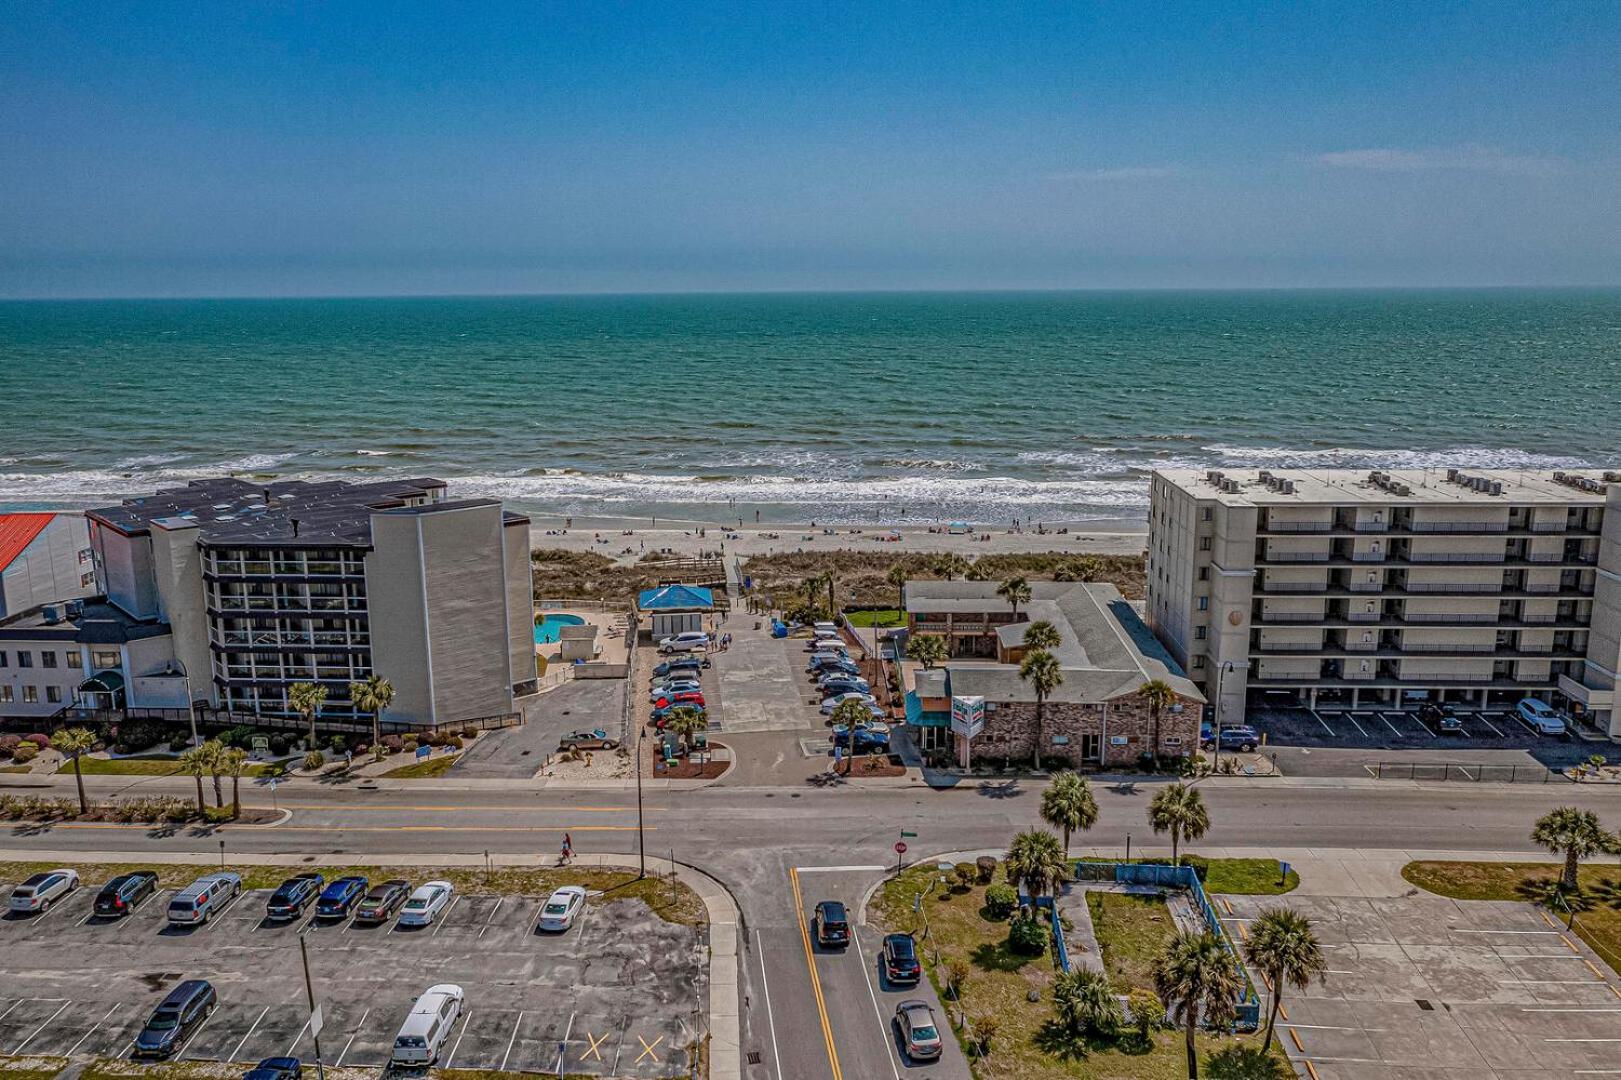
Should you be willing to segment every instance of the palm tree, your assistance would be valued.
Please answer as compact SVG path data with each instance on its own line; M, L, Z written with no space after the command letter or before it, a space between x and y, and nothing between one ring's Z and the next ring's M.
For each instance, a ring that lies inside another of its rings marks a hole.
M209 767L209 754L203 746L195 746L183 752L178 759L181 770L194 777L196 784L196 794L199 815L206 814L202 777Z
M1059 885L1070 877L1070 868L1058 836L1040 828L1017 833L1011 842L1005 861L1008 880L1033 898L1056 892Z
M683 744L691 751L692 737L707 729L708 723L706 714L692 707L682 706L671 710L666 725L667 729L681 738Z
M1326 968L1326 960L1309 919L1288 908L1264 910L1251 925L1244 949L1248 962L1264 974L1272 987L1272 1000L1267 1021L1262 1051L1263 1056L1269 1051L1285 982L1304 992L1315 975L1320 980Z
M1019 604L1030 602L1032 595L1032 590L1027 580L1020 575L1001 582L996 591L997 595L1010 603L1012 610L1012 621L1017 622Z
M317 739L315 723L317 714L326 701L329 692L327 686L305 682L299 682L289 687L287 697L289 707L306 719L309 725L309 734L310 745L313 749Z
M939 556L933 563L933 570L949 581L959 576L964 576L968 573L970 565L964 557L954 553Z
M216 799L216 808L223 808L224 804L221 776L225 766L223 758L225 747L219 739L209 739L198 748L202 753L204 763L210 774Z
M1196 1028L1202 1015L1207 1027L1222 1028L1231 1022L1237 998L1244 988L1243 978L1219 937L1212 933L1181 932L1169 942L1155 962L1154 979L1156 992L1167 1005L1172 1020L1182 1025L1185 1031L1188 1078L1197 1080L1198 1073L1195 1043Z
M1103 563L1097 556L1083 555L1061 564L1054 573L1054 580L1061 582L1086 582L1098 580L1102 576Z
M50 738L50 745L65 756L72 762L76 783L81 816L88 814L88 807L83 782L80 764L80 756L95 745L96 738L93 732L83 728L63 728L53 733Z
M1148 810L1148 819L1154 833L1170 832L1173 854L1173 861L1179 865L1179 846L1182 839L1199 840L1209 828L1210 821L1201 794L1196 788L1178 782L1161 789L1151 800Z
M1078 967L1069 973L1061 975L1055 980L1052 993L1054 1009L1060 1022L1074 1038L1080 1038L1090 1033L1107 1037L1117 1029L1122 1019L1119 1004L1111 990L1107 978L1102 972Z
M1154 679L1144 683L1139 687L1138 692L1148 704L1151 710L1154 743L1152 749L1153 757L1157 760L1160 754L1161 740L1161 714L1163 709L1174 704L1178 698L1175 692L1164 680Z
M232 778L232 818L239 818L241 809L239 788L240 780L246 769L249 756L246 750L239 747L230 747L221 752L221 763L223 770Z
M1040 808L1041 817L1048 824L1061 830L1066 860L1069 854L1071 832L1089 829L1098 819L1098 807L1087 780L1072 771L1064 770L1055 775L1042 797Z
M1051 650L1058 648L1062 643L1062 635L1053 623L1047 620L1038 620L1029 624L1025 631L1023 642L1024 648L1031 649Z
M1581 859L1617 849L1617 838L1602 827L1595 813L1573 807L1559 807L1537 820L1530 835L1531 840L1557 855L1562 854L1565 860L1559 886L1566 891L1575 891L1578 887L1578 864Z
M1058 660L1049 652L1040 649L1027 652L1019 668L1019 678L1030 684L1035 696L1034 767L1039 770L1041 766L1040 752L1042 736L1042 723L1045 700L1063 681L1063 676Z
M907 643L906 650L910 658L920 662L926 671L936 664L946 659L947 653L944 638L938 635L926 634L918 634L910 637Z
M380 742L380 714L389 707L395 696L394 688L389 681L373 673L363 682L351 682L349 689L349 698L355 708L372 715L372 748L375 759L381 760L383 749Z
M908 577L907 568L903 565L899 563L891 566L886 575L886 579L890 585L897 589L897 610L904 611L904 586Z

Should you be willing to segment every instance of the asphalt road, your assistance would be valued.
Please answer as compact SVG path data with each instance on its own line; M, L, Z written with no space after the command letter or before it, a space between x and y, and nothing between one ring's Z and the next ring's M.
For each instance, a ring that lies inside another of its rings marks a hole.
M898 787L818 789L716 787L646 794L646 849L700 867L729 887L743 912L743 1051L761 1058L743 1069L749 1080L838 1080L842 1077L959 1077L955 1061L912 1068L897 1060L885 1026L894 996L869 983L877 933L858 927L859 946L834 957L807 951L799 919L824 895L856 904L894 863L893 844L903 828L911 832L909 859L947 852L1002 848L1013 833L1038 821L1039 786L1009 782L944 792ZM204 861L219 858L218 839L232 852L400 853L552 853L568 830L579 852L637 850L635 792L532 790L495 784L323 785L294 783L281 786L278 803L293 810L293 820L275 828L171 831L95 824L13 827L6 839L8 848L101 851L193 851ZM1526 832L1535 817L1554 805L1583 804L1614 819L1615 794L1561 783L1542 785L1305 783L1221 778L1202 783L1213 824L1206 845L1392 849L1529 850ZM1100 821L1076 846L1118 847L1154 842L1144 818L1154 784L1143 782L1128 790L1098 786ZM190 780L145 780L137 790L189 794ZM128 779L94 777L86 785L101 793L132 786ZM270 805L269 793L257 786L245 795L251 805ZM829 1024L824 1032L816 1002L818 985Z

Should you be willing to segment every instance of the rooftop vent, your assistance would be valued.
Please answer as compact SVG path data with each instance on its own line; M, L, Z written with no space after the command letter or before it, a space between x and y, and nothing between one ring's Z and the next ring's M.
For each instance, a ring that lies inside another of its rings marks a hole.
M60 623L64 620L64 615L62 606L58 604L46 604L42 609L42 621L47 625L55 625Z
M1220 487L1224 480L1224 473L1219 470L1208 470L1206 476L1207 481L1214 486Z

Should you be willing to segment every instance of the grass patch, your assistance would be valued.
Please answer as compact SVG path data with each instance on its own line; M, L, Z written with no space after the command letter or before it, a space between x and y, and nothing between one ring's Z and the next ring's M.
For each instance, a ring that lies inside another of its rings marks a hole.
M1152 975L1154 960L1177 931L1164 899L1158 896L1088 890L1086 899L1106 971L1112 985L1121 988L1139 988L1152 991L1154 986Z
M1205 868L1204 887L1207 893L1259 895L1281 895L1292 891L1298 887L1300 882L1299 874L1291 868L1286 879L1279 881L1279 861L1259 858L1239 859L1208 859L1193 855L1185 856L1187 862Z
M30 765L9 765L7 766L0 766L0 774L19 774L32 772Z
M80 770L83 775L123 775L162 776L181 775L181 769L177 759L169 757L132 757L115 759L86 756L80 759ZM286 767L279 763L249 765L243 773L243 778L258 778L284 775ZM74 771L71 763L64 761L58 771L59 774L70 774ZM210 779L205 776L205 784Z
M906 625L907 619L905 612L895 609L883 609L879 610L863 610L846 613L847 622L854 627L893 627Z
M658 917L677 924L699 927L707 924L706 910L700 897L680 881L653 875L638 880L636 870L606 867L580 867L529 869L498 868L488 873L474 867L362 866L310 862L296 866L228 866L242 875L245 889L271 889L296 873L311 871L322 873L328 881L345 876L364 876L374 882L400 877L418 884L428 880L447 880L460 892L478 896L512 895L545 896L564 884L577 884L602 895L589 898L593 907L631 898L643 901ZM115 876L137 870L155 870L161 887L181 888L202 874L220 869L217 864L67 863L0 862L0 881L16 882L32 874L63 867L77 870L85 887L97 888Z
M981 1061L965 1046L975 1077L982 1079L1014 1077L1025 1080L1182 1080L1186 1075L1182 1036L1179 1031L1159 1030L1145 1046L1131 1033L1112 1041L1074 1042L1052 1023L1051 987L1058 972L1051 954L1025 958L1006 948L1007 922L985 917L983 885L956 892L934 886L916 914L912 904L938 873L931 864L908 870L887 882L874 897L872 916L887 930L909 931L919 937L926 972L938 992L942 989L944 968L954 959L966 962L971 972L959 1007L970 1017L993 1013L1000 1023L989 1057ZM1259 1059L1259 1037L1199 1034L1197 1046L1208 1076L1289 1077L1280 1048L1270 1062ZM1147 931L1136 921L1114 920L1107 925L1125 929L1115 940L1132 937L1139 952L1146 948ZM959 1006L941 995L949 1014L937 1017L944 1024ZM1163 934L1175 933L1166 913ZM1041 999L1033 1004L1025 996L1034 989ZM1131 980L1119 979L1116 984L1122 993ZM1246 1071L1224 1071L1238 1061ZM1111 945L1101 941L1107 964ZM925 919L930 933L925 942L922 933Z
M65 1058L34 1056L23 1057L11 1056L0 1056L0 1075L10 1080L51 1080L69 1065L69 1061Z
M443 754L438 757L396 768L381 775L385 778L400 779L432 778L444 776L455 765L459 755Z
M1519 863L1420 861L1406 864L1402 870L1403 879L1429 892L1459 900L1509 900L1540 904L1563 922L1566 909L1554 900L1562 867L1554 863ZM1612 865L1584 865L1578 870L1578 892L1563 899L1575 913L1573 929L1614 971L1621 975L1621 871Z

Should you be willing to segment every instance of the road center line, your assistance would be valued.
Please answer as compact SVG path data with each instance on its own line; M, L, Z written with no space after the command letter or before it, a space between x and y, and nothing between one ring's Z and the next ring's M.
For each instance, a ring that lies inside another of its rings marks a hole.
M798 870L791 867L789 874L805 957L824 1038L833 1080L843 1080L837 1052L815 963L815 957L804 912L802 892L800 887Z

